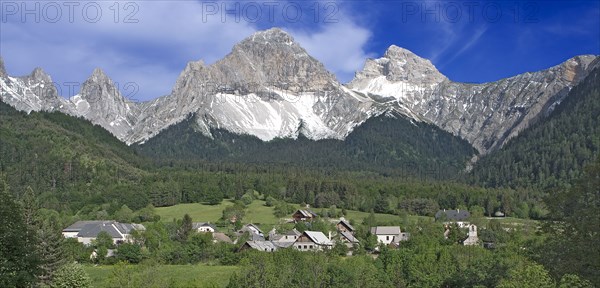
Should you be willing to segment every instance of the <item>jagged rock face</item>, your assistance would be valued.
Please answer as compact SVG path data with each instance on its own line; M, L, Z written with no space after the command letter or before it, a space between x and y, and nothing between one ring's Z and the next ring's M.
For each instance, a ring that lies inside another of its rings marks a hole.
M236 133L253 135L265 141L277 138L296 138L300 133L311 139L335 138L343 139L356 127L371 117L384 113L397 112L419 121L429 122L465 139L483 154L501 146L536 120L548 114L567 94L568 90L585 77L592 66L600 66L600 57L579 56L544 71L523 74L491 83L471 84L453 82L439 72L431 62L397 46L391 46L382 58L366 60L365 66L347 86L341 85L323 65L313 58L284 31L274 28L254 34L233 47L231 53L221 60L209 66L200 61L189 63L179 77L171 93L148 102L132 103L123 98L112 81L98 68L83 85L80 93L68 100L59 96L49 76L40 69L25 77L11 77L7 75L0 57L1 100L23 111L57 111L85 118L103 127L128 144L142 142L156 135L162 130L187 118L190 114L194 114L199 132L210 136L211 129L220 128Z
M382 58L376 59L367 59L363 70L357 73L355 77L350 84L350 86L360 86L356 83L362 80L369 80L378 77L382 77L391 82L398 82L403 81L415 84L437 84L448 79L441 74L429 60L420 57L408 50L394 45L391 45Z
M65 113L70 113L70 106L67 100L59 96L56 88L49 75L44 72L41 68L37 68L29 75L21 77L11 77L6 74L3 63L0 63L0 74L5 76L0 77L0 98L4 102L14 107L19 110L28 112L35 111L59 111Z
M7 76L6 70L5 69L4 62L2 57L0 57L0 77L2 78L6 78Z
M94 124L100 125L123 141L131 131L136 118L136 109L131 109L132 103L127 103L113 83L100 69L96 69L90 78L83 83L80 93L68 99L59 96L55 85L52 81L51 77L40 68L36 68L30 75L22 77L0 77L0 84L2 88L0 95L1 100L19 110L28 112L35 111L56 111L90 120Z
M105 74L101 69L95 69L90 77L82 85L80 93L72 97L70 100L74 106L75 113L79 116L81 116L103 127L121 139L125 138L131 131L134 125L137 121L137 116L138 110L134 108L135 104L128 101L123 97L114 84Z
M479 84L469 84L453 82L444 77L430 62L400 48L391 47L383 58L367 61L364 70L358 73L355 79L349 83L348 87L358 92L364 93L379 101L384 101L395 106L389 109L401 109L410 111L415 115L469 141L481 153L486 153L501 146L540 117L548 115L552 110L567 94L569 90L587 75L589 65L597 57L593 56L578 56L549 69L533 73L527 73L494 82ZM407 65L414 63L413 67Z
M171 94L141 106L140 121L128 141L133 142L143 141L153 136L159 131L186 118L191 112L197 115L197 124L202 133L209 135L212 128L223 128L235 133L255 135L264 141L276 138L296 138L300 132L311 139L334 138L343 139L353 128L366 120L377 110L371 108L375 103L366 97L358 95L339 84L331 73L319 62L313 58L286 33L276 28L257 33L237 44L225 58L209 66L200 61L189 63L179 77Z

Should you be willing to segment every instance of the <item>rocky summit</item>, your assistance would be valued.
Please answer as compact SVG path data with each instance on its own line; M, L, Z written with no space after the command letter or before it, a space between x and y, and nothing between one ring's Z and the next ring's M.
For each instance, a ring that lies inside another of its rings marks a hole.
M0 82L2 89L0 96L2 101L22 111L58 111L78 117L83 117L103 127L128 144L143 142L155 136L163 130L186 119L193 114L198 132L210 136L213 129L224 129L234 133L252 135L266 141L278 138L296 138L301 134L310 139L343 139L368 119L389 112L398 112L415 120L433 124L468 141L483 155L498 148L531 124L549 114L567 95L569 90L588 74L590 65L597 57L589 55L578 56L543 71L523 74L489 83L471 84L454 82L439 72L431 62L403 48L391 46L380 59L367 59L363 68L350 83L343 85L321 63L311 56L285 31L275 28L255 33L234 46L228 55L210 66L201 61L190 62L180 74L170 94L146 102L134 103L125 99L108 76L99 68L83 83L80 93L69 99L62 98L53 86L51 77L38 68L25 77L12 77L7 74L0 57Z

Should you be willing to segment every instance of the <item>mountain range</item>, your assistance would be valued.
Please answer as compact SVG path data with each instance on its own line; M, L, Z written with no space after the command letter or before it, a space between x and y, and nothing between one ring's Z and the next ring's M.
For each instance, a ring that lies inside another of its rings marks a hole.
M499 148L541 118L548 116L567 96L572 88L584 79L593 68L600 66L600 57L589 55L576 56L560 64L538 72L526 73L493 82L476 84L454 82L439 72L431 62L403 48L391 46L380 59L367 59L363 68L350 83L342 84L321 63L311 56L286 32L277 27L254 34L235 45L230 53L210 66L200 61L188 63L179 76L170 94L145 102L134 102L122 96L113 81L98 67L82 85L79 93L68 99L59 94L49 75L37 67L29 76L13 77L8 75L0 57L0 100L22 111L55 111L86 119L104 128L128 145L147 142L169 127L193 119L195 131L209 138L215 138L214 131L225 131L235 134L254 136L263 141L305 138L312 140L332 139L343 140L368 120L391 115L404 117L414 123L432 124L467 141L481 154L486 154Z

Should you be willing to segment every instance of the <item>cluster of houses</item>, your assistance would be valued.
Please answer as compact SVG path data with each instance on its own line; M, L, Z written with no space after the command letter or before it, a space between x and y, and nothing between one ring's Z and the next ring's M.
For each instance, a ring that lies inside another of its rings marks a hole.
M292 248L301 251L320 251L330 249L338 242L347 246L350 256L354 247L360 245L360 241L355 236L355 228L347 221L342 217L336 224L336 231L327 233L328 235L320 231L308 231L300 232L295 229L279 234L274 228L268 234L268 239L265 239L264 235L256 226L249 224L243 227L241 232L249 232L249 239L241 246L240 250L244 250L251 249L268 252L273 252L279 249L286 248ZM402 232L399 226L379 226L371 228L370 232L377 237L378 243L387 245L399 246L400 242L408 240L410 236L409 233ZM309 222L316 218L317 214L307 209L301 209L292 214L292 222ZM246 228L248 226L253 228Z
M262 230L254 224L247 224L234 234L238 237L234 242L224 233L218 232L216 226L208 222L201 222L193 223L192 230L201 233L211 233L214 242L237 243L238 239L247 239L240 247L240 251L251 249L268 252L273 252L283 248L292 248L301 251L320 251L330 249L337 243L344 243L349 249L350 256L353 248L361 244L355 236L355 228L342 217L335 225L336 231L330 232L326 235L320 231L308 231L300 232L295 229L281 233L274 229L269 232L266 237ZM131 235L133 231L144 231L145 227L140 224L121 223L114 221L79 221L65 228L62 232L65 238L75 238L80 242L86 245L90 245L100 232L105 232L112 237L114 243L119 244L131 241ZM457 224L461 228L468 228L468 238L463 241L463 245L476 245L480 242L477 235L477 227L467 221L470 216L468 211L464 211L458 210L440 210L435 216L436 220L443 221L445 229L444 234L446 239L453 224ZM402 241L409 241L410 233L402 232L399 226L379 226L370 228L370 233L376 237L379 244L398 247ZM307 209L296 210L292 217L291 221L296 222L306 221L310 222L317 217L317 214Z
M463 241L463 245L467 246L476 245L480 243L477 233L477 226L468 222L470 215L469 211L457 209L455 210L448 210L444 209L439 211L435 214L436 221L443 221L444 227L444 237L447 239L453 224L455 224L460 228L468 228L468 237Z

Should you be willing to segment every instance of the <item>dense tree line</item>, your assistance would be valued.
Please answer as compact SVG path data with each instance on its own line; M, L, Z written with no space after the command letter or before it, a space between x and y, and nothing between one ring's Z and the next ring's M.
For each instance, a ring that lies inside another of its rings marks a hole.
M545 189L564 188L569 186L581 175L583 167L591 162L600 152L600 69L595 69L579 84L570 91L567 97L552 113L547 119L541 119L514 139L510 140L503 148L484 157L475 165L472 172L471 183L489 187L527 187L539 189Z
M281 166L292 166L304 169L324 169L338 171L370 171L439 180L455 178L464 168L468 160L475 154L475 150L466 142L432 125L412 122L404 116L391 114L370 119L358 127L344 140L324 140L314 141L300 135L298 139L275 139L266 143L253 136L240 135L219 129L211 130L212 137L205 136L197 129L195 116L190 116L187 120L168 128L142 145L137 147L140 153L160 160L164 163L199 161L222 161L238 163L257 163Z
M0 102L0 177L10 185L17 198L30 186L43 208L63 212L81 219L113 219L127 213L127 208L134 212L150 205L156 207L195 202L217 204L223 199L239 199L249 190L254 190L274 199L295 203L306 203L318 208L336 205L340 208L369 211L431 215L441 208L484 209L488 215L500 210L512 216L540 218L545 212L540 193L533 189L483 189L448 180L434 180L443 177L432 169L428 175L416 176L406 172L421 169L416 166L391 169L393 162L398 164L409 158L399 158L382 166L384 170L345 170L344 166L338 167L314 167L280 163L240 162L215 161L211 159L192 161L159 161L158 165L119 141L103 129L88 122L58 113L34 112L28 115ZM360 127L348 141L363 142L353 148L366 147L365 153L377 153L375 147L380 144L390 145L380 153L389 153L395 144L386 144L399 129L413 136L398 145L429 139L435 134L418 132L424 130L403 119L380 117ZM443 145L427 144L431 146L414 155L442 155ZM440 133L436 137L447 140L441 142L459 149L464 146L448 135ZM287 147L278 151L284 155L289 148L289 144L278 144L289 140L278 140L268 145ZM378 140L371 130L380 132L386 140ZM310 143L307 147L318 142L300 139L298 143ZM372 154L368 158L389 159ZM212 145L219 146L221 142L215 140ZM252 143L238 139L237 143ZM468 155L457 151L456 155ZM356 162L363 162L361 157ZM433 163L440 159L427 162Z

